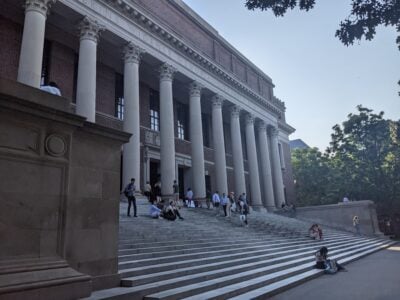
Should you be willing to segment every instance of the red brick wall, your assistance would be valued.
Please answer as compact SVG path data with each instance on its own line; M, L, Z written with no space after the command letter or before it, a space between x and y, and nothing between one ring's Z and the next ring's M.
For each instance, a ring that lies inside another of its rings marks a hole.
M22 26L0 15L0 61L1 65L0 70L0 77L12 80L17 80L19 58L20 48L22 40Z
M113 116L115 115L115 71L112 69L98 62L97 64L96 95L96 110Z
M49 62L49 81L55 81L60 88L62 95L67 98L71 101L76 97L73 93L74 79L75 57L75 51L57 42L52 42L51 46Z

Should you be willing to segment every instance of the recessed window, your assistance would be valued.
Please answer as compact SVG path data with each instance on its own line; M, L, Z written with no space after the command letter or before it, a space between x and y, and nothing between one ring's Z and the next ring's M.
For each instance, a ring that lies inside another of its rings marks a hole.
M187 106L181 103L177 102L177 137L180 139L184 140L188 140L188 134L187 117L188 111Z
M123 83L124 79L122 74L116 73L115 90L115 115L118 119L123 120L124 118L124 97L123 92L124 88Z
M159 93L153 90L150 90L150 116L150 126L151 130L158 131L160 130L160 122L159 103Z

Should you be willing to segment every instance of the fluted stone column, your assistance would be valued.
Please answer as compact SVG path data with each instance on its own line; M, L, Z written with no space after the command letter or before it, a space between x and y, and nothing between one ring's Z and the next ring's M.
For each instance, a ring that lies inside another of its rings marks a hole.
M283 180L281 167L280 163L278 143L278 130L274 127L270 128L271 138L271 160L273 175L273 180L275 199L275 204L277 208L280 208L283 203L285 203L284 194Z
M95 122L96 106L96 73L97 51L97 45L100 31L105 29L103 26L99 25L97 21L89 19L86 15L79 24L80 34L79 61L78 64L77 90L76 101L76 113L87 118L87 121L91 122Z
M261 179L264 195L263 203L269 212L271 212L275 210L274 194L272 179L272 173L271 166L269 149L267 135L267 126L265 122L261 121L258 127L258 135L260 155L261 172L262 180Z
M263 209L261 198L259 174L257 155L254 128L254 117L249 113L246 118L246 138L247 150L249 169L249 173L251 196L250 194L251 199L251 203L254 209L259 210Z
M138 190L140 187L140 118L139 87L139 66L141 54L145 51L129 42L124 48L124 113L123 130L132 134L129 143L123 145L123 182L124 186L129 183L131 178L135 178L135 184Z
M173 182L176 178L175 165L175 148L174 125L173 100L172 85L173 77L176 70L173 66L166 63L160 67L160 158L161 180L161 187L162 197L167 198L173 196Z
M56 2L56 0L25 0L25 17L20 56L17 80L22 83L26 84L33 87L39 88L40 86L42 66L44 42L45 36L45 26L47 14L52 4Z
M239 106L233 106L231 110L231 129L232 149L234 172L235 189L236 195L239 195L246 192L244 169L243 157L242 142L240 126L240 110L241 110Z
M212 115L213 137L214 155L215 167L216 185L217 189L221 195L228 192L227 185L226 159L225 154L224 134L223 130L223 126L222 107L223 99L220 95L215 95L212 99Z
M191 150L192 156L192 187L195 199L203 199L206 197L205 180L204 160L203 137L201 111L201 92L202 86L196 82L192 82L190 86L190 105L189 109L190 125Z

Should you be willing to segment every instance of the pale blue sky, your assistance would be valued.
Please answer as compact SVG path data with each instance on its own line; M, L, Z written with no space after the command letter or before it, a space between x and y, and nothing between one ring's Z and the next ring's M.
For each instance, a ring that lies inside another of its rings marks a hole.
M395 42L396 34L394 28L380 28L374 40L361 42L349 47L344 46L334 35L340 23L350 12L350 0L336 0L332 1L318 0L315 8L307 13L296 10L290 12L282 18L277 18L270 12L262 12L248 11L244 5L245 0L183 0L237 49L271 77L275 85L274 94L287 104L286 118L288 123L297 129L290 139L301 138L310 146L325 150L331 140L332 126L345 120L348 114L356 111L356 105L361 104L378 112L383 110L387 118L398 120L400 113L400 98L397 93L400 89L396 82L400 79L400 53Z

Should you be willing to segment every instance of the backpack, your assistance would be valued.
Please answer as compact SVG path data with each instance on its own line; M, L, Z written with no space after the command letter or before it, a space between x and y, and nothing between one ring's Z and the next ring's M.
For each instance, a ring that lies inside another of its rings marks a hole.
M338 272L338 268L335 260L329 260L329 259L325 261L325 268L324 273L327 274L334 274Z

